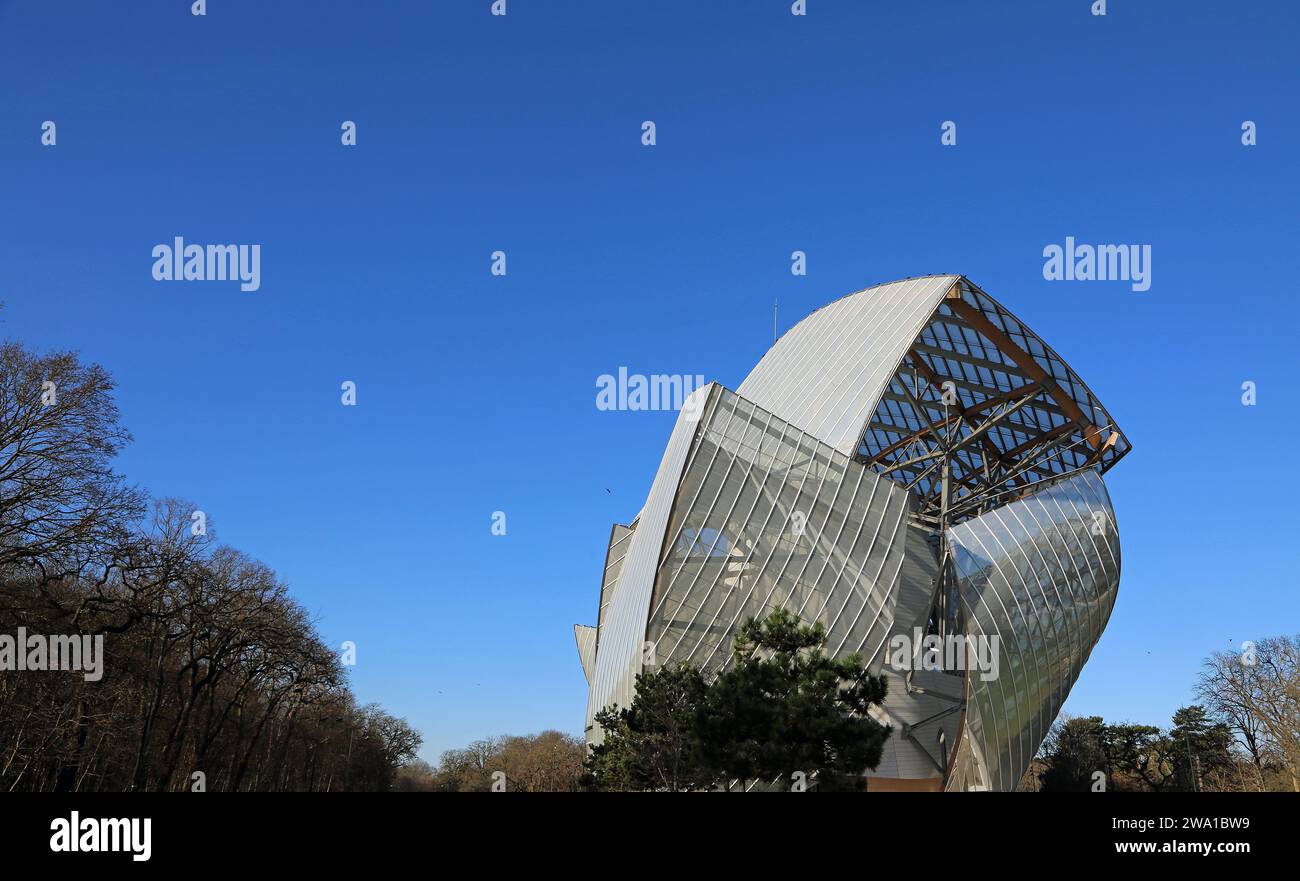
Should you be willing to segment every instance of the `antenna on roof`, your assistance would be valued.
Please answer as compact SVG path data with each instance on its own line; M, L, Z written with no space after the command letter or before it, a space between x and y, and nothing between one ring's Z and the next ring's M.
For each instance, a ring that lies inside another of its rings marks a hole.
M777 342L779 337L778 332L777 313L778 305L778 301L774 298L774 309L773 338L774 345Z

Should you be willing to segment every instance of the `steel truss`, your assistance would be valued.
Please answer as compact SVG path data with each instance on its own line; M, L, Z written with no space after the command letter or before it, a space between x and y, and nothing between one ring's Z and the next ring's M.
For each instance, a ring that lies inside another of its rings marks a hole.
M1128 442L1074 371L1030 330L966 279L959 279L911 345L862 433L856 458L915 492L920 501L918 517L935 529L976 516L1024 494L1042 482L1089 467L1107 470L1129 450Z

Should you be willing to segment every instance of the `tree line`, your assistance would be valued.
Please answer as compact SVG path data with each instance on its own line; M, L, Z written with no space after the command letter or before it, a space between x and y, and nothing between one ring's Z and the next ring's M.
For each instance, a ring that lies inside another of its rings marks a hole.
M580 788L586 745L582 739L563 732L548 730L535 735L493 737L477 740L466 747L443 752L437 768L418 760L400 769L397 789L407 791L452 792L573 792Z
M574 790L691 791L743 789L850 790L863 788L863 772L876 766L891 729L868 716L868 709L886 698L886 682L867 673L856 656L833 660L823 655L824 631L779 608L766 618L746 621L735 642L731 664L712 680L686 663L650 669L638 676L632 705L606 708L595 716L604 738L588 751L579 739L553 731L530 738L492 738L444 753L439 767L412 768L408 789L449 791L570 791ZM1218 652L1206 659L1196 686L1198 702L1175 711L1170 727L1106 722L1102 717L1058 717L1018 788L1023 791L1300 791L1300 638L1280 637L1247 644L1241 653Z
M1300 791L1300 637L1282 636L1244 645L1242 652L1216 652L1205 660L1195 688L1198 703L1176 710L1170 727L1107 722L1101 717L1062 717L1052 727L1037 760L1020 784L1022 789L1049 791Z
M74 353L37 354L15 341L0 344L0 635L102 635L103 675L92 681L76 671L23 668L0 651L0 790L107 791L142 790L389 790L422 741L405 721L355 701L337 653L322 641L311 619L269 567L217 541L196 506L173 498L152 499L113 470L113 458L130 440L113 398L114 382L100 366L83 364Z

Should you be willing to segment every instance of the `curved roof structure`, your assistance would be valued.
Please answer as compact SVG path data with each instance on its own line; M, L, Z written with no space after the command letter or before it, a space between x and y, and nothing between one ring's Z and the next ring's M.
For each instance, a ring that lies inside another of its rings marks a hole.
M800 321L770 349L737 390L740 394L894 480L918 490L934 507L940 494L935 466L943 449L952 449L953 507L969 517L988 509L989 496L1017 496L1034 483L1097 464L1104 473L1129 451L1129 442L1084 382L1040 337L964 276L941 275L909 279L876 286L841 298Z
M740 395L783 418L845 454L852 455L862 435L863 426L913 340L958 278L954 276L935 276L893 282L851 294L813 312L784 334L770 349L736 390Z
M632 527L613 527L595 632L578 631L580 653L589 678L588 731L602 706L631 704L638 672L658 664L685 661L712 675L730 663L732 638L744 620L782 606L824 626L832 653L859 652L891 688L879 716L895 731L877 768L864 771L869 788L1013 788L1035 753L1111 614L1119 579L1119 537L1101 476L1129 451L1129 440L1075 371L1027 326L964 276L944 275L894 281L846 296L809 315L778 340L734 393L714 383L697 390L681 411L646 502ZM992 670L900 667L894 642L920 633L982 645Z

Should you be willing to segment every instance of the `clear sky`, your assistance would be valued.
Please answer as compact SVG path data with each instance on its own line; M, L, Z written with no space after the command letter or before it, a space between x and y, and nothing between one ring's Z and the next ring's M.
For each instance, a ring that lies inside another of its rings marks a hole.
M672 413L597 411L595 377L616 371L701 375L735 388L771 343L773 299L779 299L782 329L825 302L875 283L926 273L964 273L1022 318L1079 370L1131 439L1135 449L1108 477L1123 541L1124 575L1114 616L1065 709L1163 725L1189 695L1201 657L1248 639L1300 630L1295 520L1297 393L1297 3L1110 0L1105 18L1090 15L1091 0L873 2L809 0L806 17L791 16L789 0L509 1L505 18L490 15L490 0L277 2L208 0L206 17L191 16L189 0L108 3L0 0L0 333L41 349L76 348L116 376L124 420L136 438L119 465L151 493L191 499L207 512L220 538L274 566L332 642L356 641L355 693L406 717L426 735L425 758L484 735L581 729L586 693L571 626L594 621L607 529L639 511L671 427ZM179 235L191 242L261 244L261 288L153 281L151 249ZM1152 286L1043 280L1043 248L1069 235L1081 242L1151 244ZM357 407L340 404L341 382L357 383ZM808 253L806 277L789 272L794 249ZM342 121L357 122L357 146L340 144ZM944 120L957 123L957 146L939 144ZM41 146L42 121L57 123L57 145ZM1242 406L1242 382L1257 382L1258 405ZM1240 143L1244 120L1257 123L1257 147ZM507 252L507 276L489 273L496 249ZM642 121L657 123L657 145L641 145ZM507 513L507 535L490 534L496 510Z

